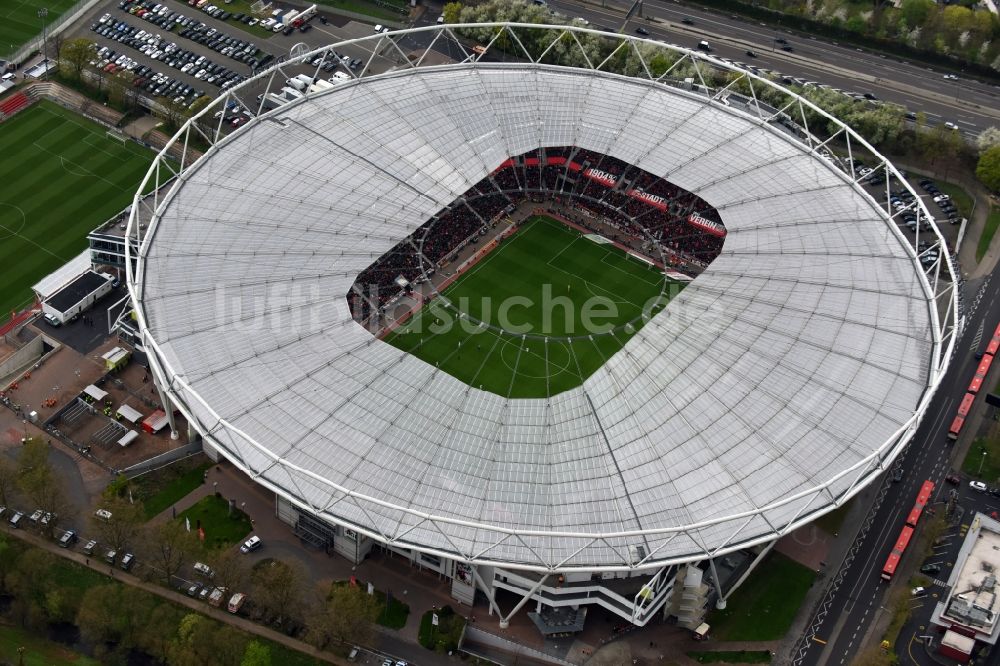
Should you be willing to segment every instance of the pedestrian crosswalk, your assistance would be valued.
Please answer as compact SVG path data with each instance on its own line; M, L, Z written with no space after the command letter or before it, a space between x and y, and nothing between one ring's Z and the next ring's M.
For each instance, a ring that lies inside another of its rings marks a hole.
M970 349L972 352L976 352L979 348L984 332L984 327L985 321L981 321L972 342Z

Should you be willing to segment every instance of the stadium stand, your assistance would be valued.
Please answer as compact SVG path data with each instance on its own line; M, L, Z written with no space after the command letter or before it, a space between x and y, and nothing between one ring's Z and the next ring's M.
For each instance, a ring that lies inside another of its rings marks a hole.
M11 117L20 111L28 107L33 100L23 93L20 91L0 101L0 122Z
M360 274L352 287L352 296L348 299L355 319L363 322L371 316L373 307L379 309L402 292L398 278L413 284L431 275L446 258L472 241L474 236L485 231L490 223L530 194L541 195L601 220L620 232L612 240L621 240L635 247L654 245L677 268L687 265L706 266L721 250L725 232L717 212L701 199L673 184L615 158L568 145L533 150L505 161L494 172L471 187L464 196L436 215ZM695 213L723 229L722 236L711 233L702 225L688 224L689 217Z

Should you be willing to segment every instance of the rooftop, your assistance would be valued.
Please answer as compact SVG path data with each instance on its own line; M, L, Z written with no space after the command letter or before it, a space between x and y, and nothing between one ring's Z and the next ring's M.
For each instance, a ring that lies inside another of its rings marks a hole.
M957 566L949 580L950 594L943 603L943 610L940 614L942 622L964 626L992 638L988 642L995 642L998 632L997 615L1000 610L998 571L1000 567L1000 522L978 513L970 526L956 562Z
M45 302L59 312L65 312L96 291L109 281L107 277L94 271L88 271L67 284L49 297Z
M905 442L938 372L940 338L930 290L906 240L874 200L838 167L791 134L691 91L599 72L526 64L464 64L375 75L272 111L219 143L182 177L153 220L135 286L141 325L149 332L151 362L172 381L170 392L211 443L264 484L319 515L404 546L478 561L544 569L641 568L686 561L772 539L848 498L875 476ZM719 212L729 233L719 258L580 387L548 398L511 400L470 387L431 365L373 338L353 321L344 297L359 271L509 157L537 147L573 145L614 156L695 192Z

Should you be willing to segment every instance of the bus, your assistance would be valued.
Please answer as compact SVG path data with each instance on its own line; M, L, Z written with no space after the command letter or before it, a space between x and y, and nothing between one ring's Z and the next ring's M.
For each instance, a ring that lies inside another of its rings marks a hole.
M969 387L968 392L974 394L978 393L991 367L994 357L991 353L985 353L982 358L973 379Z
M947 436L949 440L953 442L956 441L964 424L964 417L960 416L956 416L952 422Z
M883 580L890 581L893 577L900 560L902 556L909 544L914 531L912 527L908 526L904 526L901 531L893 548L882 570L881 577Z
M922 484L914 505L906 520L906 525L915 528L917 525L924 509L929 501L934 489L935 485L932 481L928 480Z

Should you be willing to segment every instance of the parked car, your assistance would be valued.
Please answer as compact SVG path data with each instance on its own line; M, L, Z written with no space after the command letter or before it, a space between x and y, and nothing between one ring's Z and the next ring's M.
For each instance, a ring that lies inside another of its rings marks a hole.
M74 530L70 529L65 531L59 539L58 543L61 548L66 548L73 544L79 538Z
M262 542L259 536L253 535L241 545L240 549L243 554L252 552L258 549L262 546Z
M941 568L939 564L933 563L922 565L919 572L929 575L935 575L941 572Z
M919 587L914 587L911 591L911 595L914 597L921 597L926 595L928 593L924 587L917 586Z
M97 545L97 541L92 539L84 545L83 550L84 554L89 556L92 555Z
M214 577L215 573L214 572L209 565L201 562L196 562L193 566L194 571L210 579Z
M227 605L228 612L235 614L239 612L246 600L246 596L242 593L235 593L230 599Z
M99 509L95 511L95 516L99 519L105 521L110 521L112 517L112 513L105 509Z
M120 564L120 568L126 571L130 570L134 564L135 560L135 554L128 552L122 557Z

